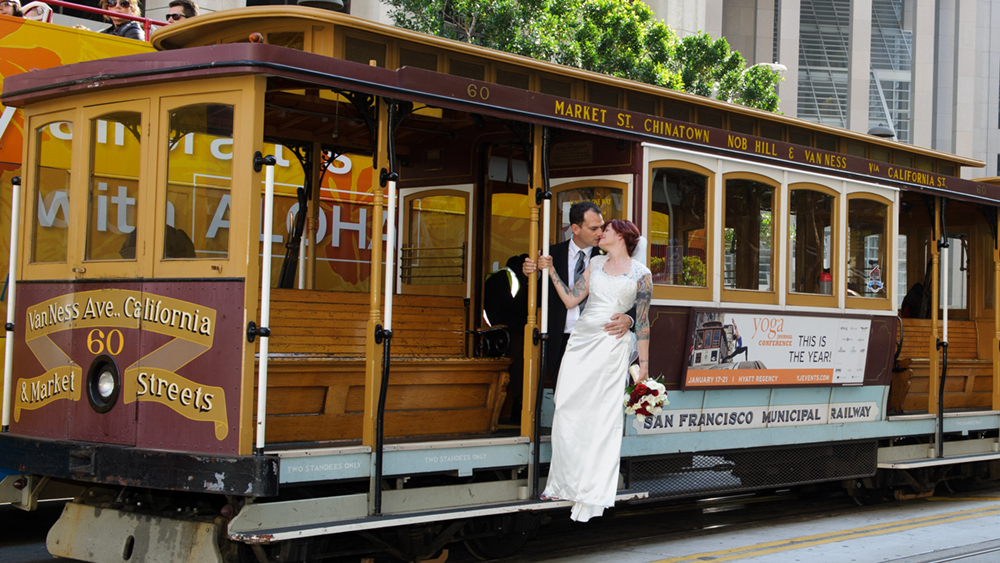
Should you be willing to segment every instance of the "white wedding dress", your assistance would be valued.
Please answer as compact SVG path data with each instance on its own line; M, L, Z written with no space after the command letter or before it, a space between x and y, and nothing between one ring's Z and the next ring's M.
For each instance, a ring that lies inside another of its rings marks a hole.
M635 340L634 332L620 339L603 330L612 315L628 311L635 302L638 284L650 271L634 259L629 273L619 276L611 276L603 272L608 256L594 256L590 262L589 295L582 313L571 333L559 372L554 398L555 409L552 430L552 457L545 492L545 496L574 501L571 519L582 522L601 515L604 509L613 506L619 480L620 453L623 431L624 388Z

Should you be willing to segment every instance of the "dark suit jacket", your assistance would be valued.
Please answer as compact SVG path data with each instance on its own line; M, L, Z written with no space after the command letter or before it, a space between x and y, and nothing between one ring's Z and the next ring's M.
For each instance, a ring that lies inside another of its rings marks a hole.
M549 294L548 334L547 351L547 371L551 374L558 374L564 349L566 319L567 315L567 310L550 280L548 288ZM552 257L554 268L562 280L568 280L568 252L569 240L549 246L549 253Z

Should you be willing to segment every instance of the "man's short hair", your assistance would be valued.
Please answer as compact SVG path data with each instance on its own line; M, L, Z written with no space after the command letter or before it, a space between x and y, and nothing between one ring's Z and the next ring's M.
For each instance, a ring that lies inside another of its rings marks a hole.
M197 4L192 0L173 0L168 4L168 8L173 7L181 6L185 16L189 18L196 17L199 13L199 9Z
M603 215L599 206L590 201L581 201L576 203L575 203L570 207L569 218L571 224L582 225L586 212L593 211L599 215Z

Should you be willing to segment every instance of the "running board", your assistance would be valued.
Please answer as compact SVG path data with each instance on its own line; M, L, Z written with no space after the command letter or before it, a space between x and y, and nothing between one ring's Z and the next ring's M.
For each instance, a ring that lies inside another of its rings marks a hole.
M410 525L472 518L521 512L539 511L568 508L572 506L572 501L551 501L529 500L481 506L456 508L358 518L340 521L331 521L314 524L295 525L242 531L234 529L235 519L230 524L228 537L235 541L250 543L268 543L293 539ZM647 499L649 495L646 491L620 490L614 499L619 502ZM259 509L264 508L269 504L277 505L281 502L247 506L254 506ZM364 498L367 505L367 495L356 495Z
M940 458L930 458L878 463L878 468L883 469L913 469L927 467L985 461L1000 459L1000 453L984 453L979 454L956 456L952 456Z

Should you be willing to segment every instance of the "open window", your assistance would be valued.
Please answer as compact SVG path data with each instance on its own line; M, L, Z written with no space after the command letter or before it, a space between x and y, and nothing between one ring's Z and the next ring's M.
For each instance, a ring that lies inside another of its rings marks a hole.
M753 174L738 173L726 175L724 183L723 206L723 301L759 303L777 303L775 258L779 255L777 233L778 186L771 179Z
M835 249L838 239L838 194L829 188L813 184L793 184L789 190L788 223L788 302L793 305L836 306L839 289L836 282L840 277L841 265L837 262Z
M714 173L701 167L680 161L657 161L650 165L649 263L654 285L654 296L662 298L711 300L711 267L709 235L711 231L711 193L708 186L714 186Z
M889 301L890 289L886 282L890 280L889 245L891 201L872 194L852 194L848 197L847 208L846 289L847 293L847 306L853 308L882 309L892 309L895 305Z

